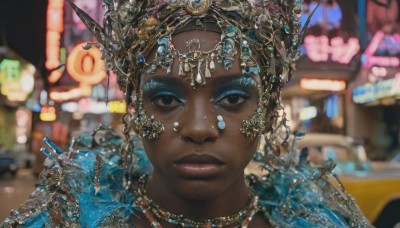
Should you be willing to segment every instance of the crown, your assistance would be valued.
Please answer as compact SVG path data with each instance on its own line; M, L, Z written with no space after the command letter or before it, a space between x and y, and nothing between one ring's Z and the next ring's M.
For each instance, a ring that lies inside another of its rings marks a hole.
M301 28L298 19L298 15L301 11L301 0L295 0L142 0L130 0L122 1L104 0L103 4L105 11L103 25L101 26L75 5L72 0L67 0L73 9L97 39L96 45L102 50L107 69L115 72L118 77L118 84L127 92L137 91L140 83L140 75L146 70L150 72L158 67L167 69L171 61L165 58L182 54L175 51L171 45L166 45L170 40L171 35L193 21L197 24L205 23L209 19L215 21L221 29L222 35L221 42L228 42L240 45L242 66L248 71L257 62L255 72L259 72L265 88L274 88L280 90L285 83L290 79L291 73L295 68L295 62L299 56L299 50L306 27ZM156 50L156 45L166 53L157 54L156 59L152 61L146 60L152 51ZM192 78L193 84L200 84L205 81L199 77L209 72L200 72ZM230 64L226 60L233 56L220 56L219 62ZM211 57L211 53L207 54L201 61ZM250 58L250 56L256 56L255 60ZM129 93L125 95L129 99ZM87 49L92 44L88 44Z

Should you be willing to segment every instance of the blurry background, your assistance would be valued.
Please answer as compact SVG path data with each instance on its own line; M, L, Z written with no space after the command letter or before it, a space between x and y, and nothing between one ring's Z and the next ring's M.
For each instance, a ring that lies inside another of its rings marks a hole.
M90 132L101 122L121 130L120 118L126 107L113 74L108 75L103 71L104 67L99 50L95 48L86 51L81 48L85 43L95 40L63 0L14 0L1 2L0 13L0 160L0 220L4 219L10 210L23 202L32 190L37 176L42 169L43 156L40 152L43 137L47 136L63 149L67 149L71 138L82 132ZM308 34L305 38L297 70L283 92L283 101L292 129L318 134L327 133L353 137L352 142L365 146L365 157L370 161L392 161L400 149L400 31L399 0L324 0L310 22ZM101 0L78 0L74 2L100 23L103 13ZM299 16L303 25L318 1L304 0L303 11ZM57 67L65 62L66 67ZM400 198L400 188L396 195Z

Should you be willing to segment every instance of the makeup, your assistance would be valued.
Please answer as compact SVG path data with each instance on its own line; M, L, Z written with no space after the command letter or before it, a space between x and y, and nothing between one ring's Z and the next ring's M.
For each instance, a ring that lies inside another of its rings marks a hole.
M257 85L255 79L249 76L245 76L239 75L240 76L225 77L221 78L221 82L214 83L216 86L213 92L213 97L212 101L215 105L220 103L223 104L226 102L221 102L226 98L228 99L227 104L240 104L251 98L256 95L257 91Z
M149 102L157 108L165 109L165 110L174 108L182 105L186 102L185 96L185 92L183 87L179 79L168 77L160 78L162 77L154 77L145 83L143 87L143 91L144 99Z
M143 95L146 97L150 97L157 93L162 92L164 92L172 94L178 98L183 100L185 94L181 80L177 79L178 78L166 77L154 77L144 83L143 88Z

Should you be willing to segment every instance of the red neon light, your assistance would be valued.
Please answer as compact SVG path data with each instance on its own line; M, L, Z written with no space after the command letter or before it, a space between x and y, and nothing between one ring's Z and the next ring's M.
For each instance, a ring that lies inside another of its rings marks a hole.
M398 57L380 56L374 56L375 53L379 46L379 45L385 37L387 35L382 31L377 31L371 41L363 55L363 65L368 68L369 68L375 65L379 66L388 67L396 67L400 66L400 61ZM400 43L400 36L399 34L395 34L391 36L393 37L396 42Z
M64 0L49 0L48 4L47 17L47 27L46 42L47 40L46 49L46 61L45 65L48 70L52 70L56 68L60 65L60 43L61 35L64 30L63 19L63 12ZM55 82L61 77L63 70L56 70L51 72L48 79L51 84Z
M325 35L317 37L312 35L310 35L305 38L304 43L307 50L307 54L310 59L315 62L324 62L328 61L330 56L332 61L337 62L343 64L348 64L358 52L360 48L359 42L357 38L350 38L346 44L342 37L334 37L329 42L329 38Z

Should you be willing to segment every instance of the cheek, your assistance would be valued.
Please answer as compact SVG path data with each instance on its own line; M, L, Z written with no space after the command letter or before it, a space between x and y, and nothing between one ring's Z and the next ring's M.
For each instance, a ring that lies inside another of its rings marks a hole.
M231 119L227 119L227 125L225 130L221 134L220 140L224 140L228 144L232 152L236 155L231 157L236 160L237 165L244 166L251 160L258 147L259 141L259 137L253 140L251 140L243 134L240 130L243 126L243 122L247 116L241 116L240 114L239 118ZM251 116L251 114L248 115ZM236 158L233 157L238 157Z
M160 135L158 139L154 140L149 140L143 139L143 145L147 155L150 161L154 164L168 163L170 160L174 155L174 151L176 151L176 148L179 147L177 140L180 140L179 136L174 132L167 129L166 131L161 134Z

